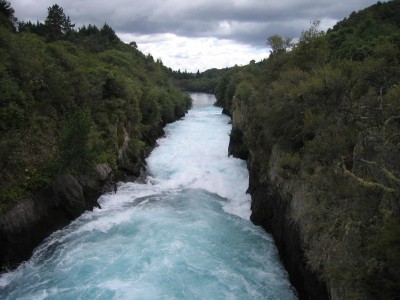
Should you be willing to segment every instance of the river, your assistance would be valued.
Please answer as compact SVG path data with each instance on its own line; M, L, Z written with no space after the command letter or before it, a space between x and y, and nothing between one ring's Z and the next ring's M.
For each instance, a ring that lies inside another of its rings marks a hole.
M297 299L281 264L272 237L250 222L250 198L245 193L248 182L248 173L244 161L227 156L230 129L229 118L221 114L221 109L213 106L214 96L206 94L191 94L195 105L182 120L167 125L165 137L158 140L158 145L147 160L150 175L147 183L120 183L116 193L103 195L99 200L102 208L85 213L65 228L54 233L37 248L30 260L22 264L14 271L0 276L0 299Z

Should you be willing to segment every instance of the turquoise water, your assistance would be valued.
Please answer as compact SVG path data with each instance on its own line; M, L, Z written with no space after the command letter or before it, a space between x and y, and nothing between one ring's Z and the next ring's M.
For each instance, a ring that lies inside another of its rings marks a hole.
M250 198L244 194L249 180L245 162L227 156L230 127L228 118L221 114L221 109L212 106L215 97L204 94L192 94L195 105L185 118L166 127L166 137L159 140L159 145L147 160L151 174L146 184L132 183L119 184L117 193L102 196L99 200L103 208L86 213L62 230L56 232L37 248L32 258L13 272L3 274L0 278L0 299L296 299L285 271L280 264L275 246L270 236L249 221L250 209Z

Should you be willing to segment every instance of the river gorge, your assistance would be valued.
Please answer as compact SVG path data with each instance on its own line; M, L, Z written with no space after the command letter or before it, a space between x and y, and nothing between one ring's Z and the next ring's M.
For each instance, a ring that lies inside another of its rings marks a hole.
M158 140L158 145L147 159L149 175L145 183L134 182L120 183L116 193L103 194L98 201L102 207L86 212L66 227L52 234L35 250L32 258L13 271L0 276L0 299L76 299L80 298L103 299L115 298L158 299L297 299L296 292L289 282L287 273L281 264L275 244L271 236L250 221L250 196L246 194L249 177L245 161L227 156L230 129L229 118L221 113L222 109L213 106L216 97L206 94L191 94L194 106L184 118L165 127L166 136Z

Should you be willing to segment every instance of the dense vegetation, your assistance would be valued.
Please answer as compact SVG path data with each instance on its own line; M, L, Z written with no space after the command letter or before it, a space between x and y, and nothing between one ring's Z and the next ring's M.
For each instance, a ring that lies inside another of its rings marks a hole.
M99 163L106 163L113 168L117 168L123 158L125 166L130 164L125 160L132 160L132 164L143 158L154 143L163 125L184 115L191 104L190 98L172 85L167 70L160 61L155 62L150 55L146 56L137 50L134 42L128 45L121 42L111 27L105 24L101 29L91 24L75 30L74 25L57 4L49 8L45 23L17 22L13 10L8 1L0 0L0 214L22 198L51 183L58 174L70 173L79 176L90 174ZM132 155L127 158L121 154L127 148Z
M317 21L307 30L303 32L298 43L294 44L288 39L277 36L269 37L268 42L272 49L269 58L261 64L245 66L225 75L219 83L216 92L218 103L233 114L233 135L243 134L245 145L250 153L249 162L258 167L262 181L284 183L279 186L286 202L292 202L292 221L300 227L309 266L320 275L335 295L344 299L398 299L400 295L400 69L400 0L379 3L359 12L354 12L326 33L319 31Z
M188 73L187 71L181 72L180 70L176 71L169 70L170 75L174 78L174 84L181 89L185 91L192 91L208 93L214 94L217 86L222 77L227 74L232 72L239 67L236 66L235 67L220 69L213 68L200 73L198 70L197 73Z

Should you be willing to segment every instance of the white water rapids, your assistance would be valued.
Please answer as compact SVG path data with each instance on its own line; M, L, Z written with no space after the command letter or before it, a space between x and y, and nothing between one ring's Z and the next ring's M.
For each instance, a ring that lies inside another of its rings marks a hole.
M231 157L227 157L230 127L229 118L221 114L221 109L212 106L215 96L204 94L191 94L195 105L184 118L166 127L166 136L158 141L158 145L147 160L150 176L147 184L133 183L120 184L117 193L104 195L99 200L102 208L84 214L64 229L56 232L37 248L32 258L17 269L0 277L0 299L297 299L279 259L276 248L271 237L249 221L250 209L250 198L245 193L248 182L248 174L245 162Z

